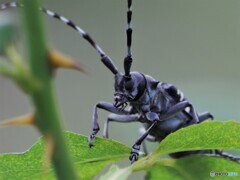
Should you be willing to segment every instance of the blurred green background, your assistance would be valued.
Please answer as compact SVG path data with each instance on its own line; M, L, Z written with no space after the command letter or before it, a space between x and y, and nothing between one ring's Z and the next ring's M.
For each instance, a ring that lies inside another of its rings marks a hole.
M240 84L239 80L240 54L240 0L153 0L149 1L143 0L133 1L133 60L132 70L140 71L150 75L160 81L165 81L176 85L195 106L198 112L209 111L214 115L216 120L240 119L240 108L239 94ZM49 45L75 58L85 66L87 74L82 74L76 71L64 70L58 70L55 80L56 91L63 124L66 130L86 135L91 134L92 124L92 112L94 104L101 101L113 102L113 75L105 67L92 47L73 30L62 23L44 15L46 24ZM126 0L119 1L104 0L98 1L90 0L43 0L45 7L71 19L91 35L100 46L113 60L119 69L123 71L123 59L126 54L126 17L127 5ZM0 120L24 114L32 110L29 99L10 81L1 76L0 81ZM0 153L26 151L40 136L34 127L12 127L0 129ZM134 143L139 134L138 129L142 125L138 123L122 124L110 123L110 137L118 141L130 146ZM99 114L100 129L103 129L104 122L108 113L100 109ZM19 10L11 10L16 20L19 18ZM152 151L157 144L148 143ZM2 16L2 12L0 12L0 22ZM1 4L7 1L0 0ZM103 136L101 131L98 136Z

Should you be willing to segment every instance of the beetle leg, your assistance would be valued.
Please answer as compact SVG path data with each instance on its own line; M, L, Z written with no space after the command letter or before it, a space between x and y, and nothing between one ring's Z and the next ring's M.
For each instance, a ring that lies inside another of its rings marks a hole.
M109 114L105 123L103 134L103 137L108 138L109 124L110 121L118 122L122 123L135 122L139 120L139 115L136 114L132 115L121 115L113 114Z
M113 113L125 115L129 114L129 111L125 110L121 111L118 111L111 103L105 102L99 102L94 106L93 115L93 131L92 133L88 138L89 147L92 147L93 145L92 140L93 140L100 129L99 127L98 120L97 108L103 109Z
M208 112L203 112L205 113L202 113L198 115L199 120L199 124L200 123L208 119L209 119L213 120L214 118L212 114Z
M198 115L199 122L198 120L198 123L200 123L208 119L214 120L212 119L214 118L212 114L208 112L205 112ZM193 118L190 122L188 122L187 126L194 124L195 124L195 122Z
M148 135L144 141L142 143L143 152L147 155L148 154L147 147L145 141L146 140L150 141L151 142L156 142L157 141L155 137L150 135ZM146 132L146 129L143 127L142 126L139 130L140 137L141 136Z
M189 113L189 114L192 118L193 119L189 122L192 124L195 124L199 122L199 120L196 112L194 108L190 102L186 101L182 101L178 103L169 108L165 113L160 115L160 120L163 120L174 116L180 112L184 110L188 107L190 108Z
M184 109L191 106L191 104L187 101L182 101L178 103L169 108L166 112L160 115L160 120L162 120L173 117L174 116L180 112L184 110L186 110Z
M131 154L129 158L131 162L132 163L133 163L138 160L139 153L140 147L145 138L149 135L150 131L157 125L157 120L155 120L152 124L146 131L135 143L132 147L132 149Z
M192 119L188 125L199 123L199 120L196 112L193 106L190 104L189 106L190 110L189 113L192 117Z
M156 142L157 141L155 137L151 135L149 135L146 137L146 141L147 140L151 142ZM142 126L139 130L139 133L141 137L147 130L143 127Z
M149 111L150 112L145 113L145 116L148 120L154 122L152 121L159 120L159 115L157 113Z

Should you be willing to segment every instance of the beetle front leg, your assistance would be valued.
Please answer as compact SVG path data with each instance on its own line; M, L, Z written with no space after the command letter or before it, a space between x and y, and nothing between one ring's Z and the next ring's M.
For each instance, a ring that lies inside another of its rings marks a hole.
M145 141L146 140L150 141L151 142L156 142L157 140L154 136L148 135L142 143L143 152L144 152L146 156L148 154L147 147ZM146 131L145 127L141 127L139 130L139 132L140 138Z
M156 119L152 124L146 131L135 143L132 147L132 149L131 154L129 158L131 162L132 163L133 163L138 160L139 153L140 147L145 138L148 136L152 129L156 126L158 121Z
M108 138L109 124L110 121L123 123L134 122L138 121L140 117L139 116L138 114L128 115L121 115L113 114L109 114L105 123L103 134L103 135L104 138Z
M92 141L93 140L100 129L98 122L98 117L97 110L99 103L98 104L94 106L93 117L93 131L92 133L88 138L89 147L91 148L93 146Z
M89 147L92 147L93 145L93 143L92 142L98 132L99 132L100 128L98 122L98 117L97 108L103 109L113 113L125 115L129 114L129 111L125 110L121 111L118 111L111 103L105 102L99 102L94 106L93 115L93 131L92 133L88 138Z

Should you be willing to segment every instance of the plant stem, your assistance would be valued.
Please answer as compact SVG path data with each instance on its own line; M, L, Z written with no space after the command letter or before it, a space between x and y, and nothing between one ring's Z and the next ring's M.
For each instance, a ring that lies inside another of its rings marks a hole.
M36 124L38 128L43 135L49 135L53 138L54 144L54 151L52 156L52 160L58 179L69 179L73 180L77 178L66 146L62 132L59 115L56 104L53 91L52 79L50 69L49 63L47 55L47 48L46 44L45 33L43 27L41 12L39 10L40 5L38 0L21 0L24 6L22 9L22 14L25 30L29 62L32 73L41 83L42 87L39 91L32 93L32 100L35 107L36 119Z

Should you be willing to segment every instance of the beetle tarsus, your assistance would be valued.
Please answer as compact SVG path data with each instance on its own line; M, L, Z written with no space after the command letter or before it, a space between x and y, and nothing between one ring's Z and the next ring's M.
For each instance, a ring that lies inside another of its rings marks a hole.
M134 162L138 160L138 158L139 154L135 153L132 153L129 158L129 159L131 162L132 165Z
M140 145L134 144L132 148L131 154L129 158L129 159L131 162L132 163L133 163L138 160L139 155Z
M89 147L91 148L93 145L92 140L93 140L100 129L101 128L93 128L93 132L88 138Z

